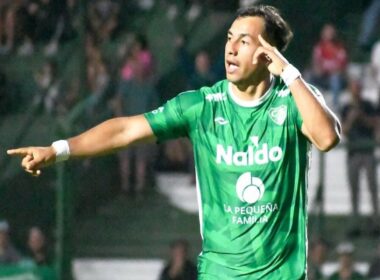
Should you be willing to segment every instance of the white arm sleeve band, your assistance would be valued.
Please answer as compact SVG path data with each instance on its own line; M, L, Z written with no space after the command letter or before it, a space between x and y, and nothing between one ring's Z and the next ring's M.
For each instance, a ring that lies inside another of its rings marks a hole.
M52 143L52 146L56 152L56 162L59 162L64 161L68 159L70 155L70 149L69 144L67 140L59 140Z
M289 87L291 83L301 76L301 74L297 68L290 64L288 64L283 70L280 76L286 85Z

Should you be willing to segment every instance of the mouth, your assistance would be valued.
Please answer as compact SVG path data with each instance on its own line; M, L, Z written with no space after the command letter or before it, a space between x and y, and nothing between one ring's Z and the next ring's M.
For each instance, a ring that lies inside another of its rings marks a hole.
M226 67L227 73L231 74L235 72L239 67L239 65L237 61L227 60L226 61Z

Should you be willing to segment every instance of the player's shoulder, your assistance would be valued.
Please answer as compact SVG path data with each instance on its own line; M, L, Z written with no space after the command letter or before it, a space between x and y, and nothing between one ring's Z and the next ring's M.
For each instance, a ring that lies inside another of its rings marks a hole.
M282 101L286 102L290 99L292 99L292 96L290 90L285 84L280 77L274 77L275 80L272 86L272 91L271 95L273 95L276 102L280 102Z
M273 89L277 98L288 98L293 99L290 90L281 79L277 77L274 88ZM310 89L315 96L319 99L323 99L323 96L319 89L315 86L314 85L307 82L306 83L306 84Z
M187 107L192 105L204 103L208 101L220 101L226 99L227 89L227 80L222 80L211 86L207 86L199 88L200 89L186 91L181 93L177 96L180 100L182 106Z
M314 85L309 83L306 83L312 91L315 96L319 99L323 99L323 95L321 91Z
M211 103L212 102L218 102L222 101L227 100L228 85L228 81L226 80L222 80L212 85L214 86L206 87L202 87L200 90L203 97L203 102Z
M213 85L212 86L208 86L200 88L200 91L204 94L206 95L211 94L223 92L226 92L228 88L228 81L225 79L217 82Z

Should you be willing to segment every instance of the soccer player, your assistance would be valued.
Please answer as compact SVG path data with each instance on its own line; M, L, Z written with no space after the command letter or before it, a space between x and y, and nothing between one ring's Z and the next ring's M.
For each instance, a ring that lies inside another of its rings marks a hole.
M306 181L310 143L314 144L319 150L328 151L338 143L340 138L340 126L336 117L326 106L318 90L304 81L299 71L286 60L280 52L284 50L293 35L276 8L261 5L240 10L228 31L225 48L225 65L227 78L212 86L182 93L154 111L141 115L111 119L75 137L54 142L50 147L28 147L11 150L7 154L21 156L23 169L34 175L39 175L41 168L65 159L95 156L116 151L137 142L163 140L183 136L189 137L193 145L196 168L200 224L203 248L198 260L198 276L200 280L261 279L280 279L293 280L306 278L307 217L306 206L307 196Z

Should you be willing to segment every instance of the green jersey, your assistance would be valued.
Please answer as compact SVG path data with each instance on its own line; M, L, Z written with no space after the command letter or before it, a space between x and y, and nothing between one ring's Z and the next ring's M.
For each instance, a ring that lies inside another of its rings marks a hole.
M260 99L253 101L242 101L233 95L230 82L223 80L210 87L204 87L198 90L181 93L161 107L145 115L156 137L160 140L182 136L189 137L193 145L197 178L200 224L203 248L198 260L199 279L216 279L220 280L241 279L282 279L289 280L304 279L306 274L307 213L306 208L306 173L308 165L309 142L301 131L302 119L289 90L279 78L273 78L269 89Z

